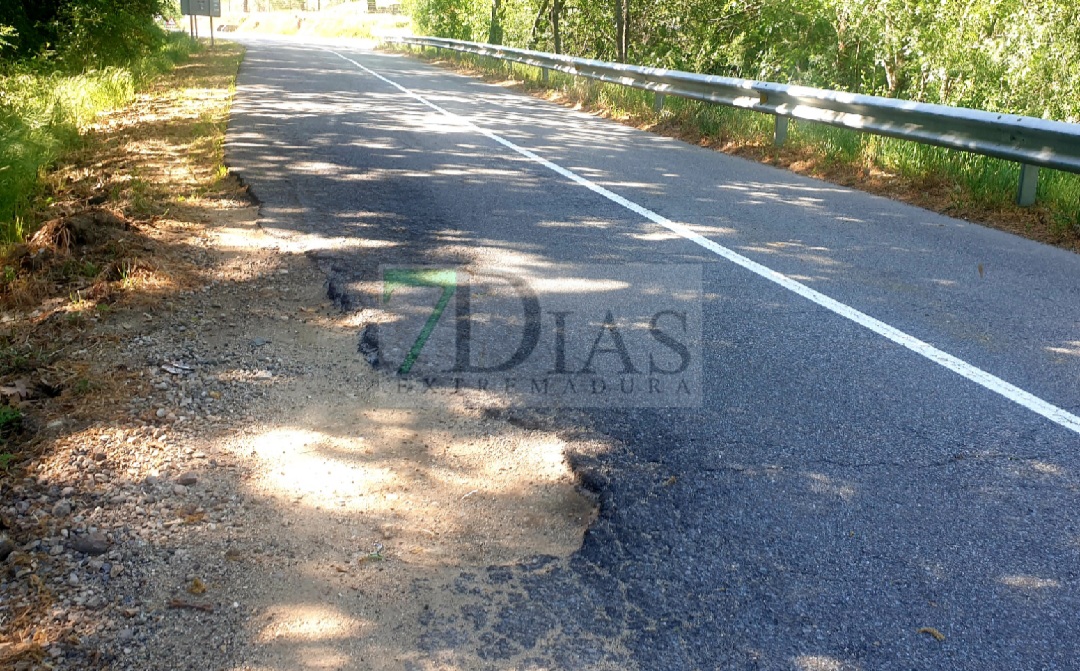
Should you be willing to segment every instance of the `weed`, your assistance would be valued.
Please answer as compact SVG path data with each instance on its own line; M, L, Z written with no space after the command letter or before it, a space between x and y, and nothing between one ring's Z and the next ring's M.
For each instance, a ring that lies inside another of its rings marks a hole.
M98 276L101 269L100 265L88 260L67 259L60 267L58 272L61 278L66 281L70 281L79 278L85 278L92 279ZM5 279L7 278L7 274L5 270Z
M71 313L71 317L85 310L89 309L90 305L89 301L83 297L81 291L75 291L69 295L69 302L71 309L76 312Z
M154 207L154 200L149 192L150 186L146 181L140 178L133 178L129 183L131 206L133 212L141 214L150 214Z
M135 274L138 267L138 262L130 259L123 259L118 266L118 270L120 278L120 284L121 288L127 290L134 289L137 284Z
M85 395L91 391L93 387L93 385L89 379L85 378L81 378L76 381L72 388L72 392L76 395L80 396Z
M36 353L32 351L24 351L11 346L2 346L0 349L0 376L10 375L24 373L32 370L35 366L40 353Z
M1050 229L1053 235L1063 238L1070 234L1080 234L1080 211L1075 212L1055 212L1050 223Z
M22 426L23 418L22 414L18 409L8 405L2 405L0 408L0 441L6 441L13 434L20 430Z

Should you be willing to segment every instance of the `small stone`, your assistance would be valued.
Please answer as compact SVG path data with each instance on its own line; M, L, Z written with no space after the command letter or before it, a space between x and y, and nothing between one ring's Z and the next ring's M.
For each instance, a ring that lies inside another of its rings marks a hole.
M117 634L117 638L118 642L125 643L130 642L134 637L134 633L133 629L129 628L122 628Z
M107 454L104 452L95 452L92 457L95 461L100 462L104 462L107 458Z
M147 475L144 481L145 485L149 486L153 486L159 483L160 479L159 476Z
M69 547L73 550L94 556L104 554L109 548L109 543L105 535L99 532L94 532L88 534L76 537L70 541Z
M168 413L167 412L165 408L158 408L156 412L156 417L160 419L166 417Z
M178 484L173 487L173 493L177 496L182 496L186 495L188 490L186 486Z
M65 498L72 496L75 492L74 487L69 486L65 487L61 490L61 496Z
M80 581L79 582L79 577L77 573L72 572L69 576L67 581L69 585L73 586L78 586Z
M198 479L196 474L192 472L186 472L177 477L175 481L176 484L186 486L191 486L196 484Z
M6 559L16 547L15 543L11 541L7 535L0 533L0 562Z
M67 517L72 511L72 506L70 502L65 499L56 502L52 509L52 513L53 517L62 518Z

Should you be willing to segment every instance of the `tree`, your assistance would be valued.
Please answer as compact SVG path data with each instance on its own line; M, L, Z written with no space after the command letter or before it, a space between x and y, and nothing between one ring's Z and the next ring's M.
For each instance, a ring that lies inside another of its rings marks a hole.
M155 23L155 18L166 11L167 0L6 0L0 7L0 24L11 27L8 39L9 45L0 55L8 59L22 59L44 54L73 69L101 66L125 62L145 53L160 43L165 35Z
M627 62L629 47L629 25L630 21L629 10L629 0L614 0L616 53L616 60L620 62Z
M562 12L563 4L563 0L552 0L551 5L551 21L553 44L554 54L562 54L562 48L560 28L560 16Z
M491 5L490 21L487 40L489 44L501 44L503 37L503 30L501 24L501 0L492 0Z
M1080 116L1080 31L1068 27L1080 25L1080 3L1076 0L609 0L406 0L420 34L497 42L575 55L699 72L806 85L1076 121ZM0 12L0 23L23 29Z

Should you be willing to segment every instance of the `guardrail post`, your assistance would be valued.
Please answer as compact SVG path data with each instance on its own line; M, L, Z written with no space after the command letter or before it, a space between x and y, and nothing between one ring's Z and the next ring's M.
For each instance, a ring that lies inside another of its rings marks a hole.
M653 109L655 113L659 114L663 109L664 104L665 94L660 92L654 92Z
M774 115L775 124L774 131L774 146L781 147L786 142L789 122L789 118L778 115Z
M547 68L541 68L542 74L542 82L546 84L547 84L549 80L549 72Z
M1039 167L1026 164L1021 164L1021 168L1018 193L1017 198L1017 204L1023 207L1027 207L1035 204L1039 171Z

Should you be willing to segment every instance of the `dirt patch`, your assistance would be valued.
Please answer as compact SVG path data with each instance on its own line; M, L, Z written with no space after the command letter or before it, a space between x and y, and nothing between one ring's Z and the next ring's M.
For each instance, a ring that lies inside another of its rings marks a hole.
M595 513L595 502L581 492L566 461L567 450L601 449L583 444L570 445L551 432L519 427L504 417L450 402L412 410L378 408L373 402L378 374L357 352L359 328L356 315L339 315L326 301L325 279L300 250L237 222L220 230L222 243L236 248L245 240L251 249L234 257L239 269L259 257L275 271L256 282L271 289L257 303L238 292L235 302L216 298L228 314L242 302L269 310L263 317L236 321L238 332L258 343L261 357L280 364L258 405L239 402L254 414L241 431L220 436L207 450L230 455L244 465L243 493L258 509L244 525L254 533L239 546L246 575L240 583L253 615L245 624L246 647L238 653L244 669L305 669L364 664L364 668L401 669L406 660L429 663L417 646L425 611L463 598L449 587L465 568L517 563L537 555L565 557L577 550ZM207 341L227 349L234 335L215 333ZM308 237L301 243L308 252L313 241Z
M279 239L263 231L246 188L222 169L221 141L240 49L227 45L214 53L202 53L129 108L101 118L85 149L67 159L51 176L38 231L23 245L6 249L0 380L7 410L19 420L4 423L4 469L0 473L0 664L3 668L166 669L186 668L293 669L341 666L439 668L437 661L417 651L422 622L429 607L451 608L466 596L449 588L468 568L507 565L540 556L557 563L577 549L597 506L578 486L565 453L605 449L601 443L565 440L539 426L452 402L412 410L385 410L373 402L378 373L358 354L359 316L341 313L327 298L325 278L308 254L341 241Z

